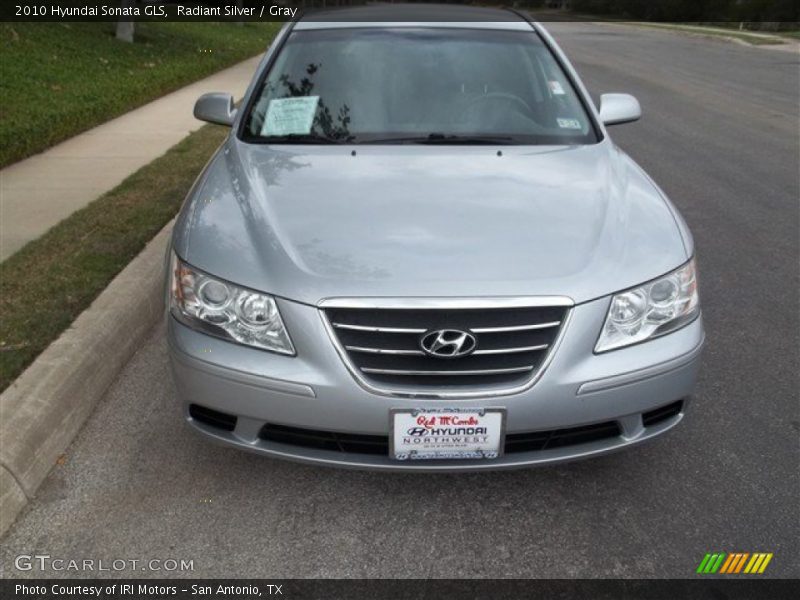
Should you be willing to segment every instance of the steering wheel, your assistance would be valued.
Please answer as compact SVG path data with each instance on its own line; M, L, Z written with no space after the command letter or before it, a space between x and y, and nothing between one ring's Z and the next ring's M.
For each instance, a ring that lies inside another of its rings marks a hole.
M532 109L525 100L513 94L504 92L491 92L473 98L467 105L467 111L476 105L483 102L498 100L504 101L508 103L516 105L518 112L523 112L528 115L532 114ZM519 109L525 109L523 111Z

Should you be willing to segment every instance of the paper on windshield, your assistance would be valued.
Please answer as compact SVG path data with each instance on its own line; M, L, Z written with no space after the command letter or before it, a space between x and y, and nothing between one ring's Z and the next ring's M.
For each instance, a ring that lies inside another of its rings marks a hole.
M553 95L565 95L565 92L560 82L556 80L551 80L547 82L550 90Z
M277 136L295 134L310 134L320 96L306 96L275 99L270 101L262 128L261 135L268 136Z

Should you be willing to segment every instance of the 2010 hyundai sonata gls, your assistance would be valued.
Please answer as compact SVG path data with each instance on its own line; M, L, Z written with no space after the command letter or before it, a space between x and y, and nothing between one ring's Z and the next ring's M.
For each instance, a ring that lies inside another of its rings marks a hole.
M695 380L704 335L698 302L692 238L681 216L646 174L608 138L604 125L638 119L637 100L622 94L603 95L598 112L568 61L543 28L509 12L502 18L481 22L301 21L285 26L266 55L238 111L226 94L205 95L194 108L198 118L231 125L233 130L192 189L175 226L169 260L168 340L177 389L187 421L197 430L221 442L268 455L338 466L435 471L506 468L587 457L637 444L670 429L680 421Z

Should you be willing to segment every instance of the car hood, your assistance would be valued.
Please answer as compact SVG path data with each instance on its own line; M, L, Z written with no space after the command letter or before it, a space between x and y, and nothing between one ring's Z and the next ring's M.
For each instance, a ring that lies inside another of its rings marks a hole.
M504 296L558 295L582 302L642 283L679 266L689 257L673 209L633 161L609 142L587 146L563 147L517 147L400 145L396 146L273 146L245 144L231 137L221 148L194 187L175 227L174 250L191 265L228 281L312 305L331 297Z

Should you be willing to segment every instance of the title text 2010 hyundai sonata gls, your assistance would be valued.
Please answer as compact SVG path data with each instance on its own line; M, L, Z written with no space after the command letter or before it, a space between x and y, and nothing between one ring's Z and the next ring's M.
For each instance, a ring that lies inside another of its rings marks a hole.
M639 118L637 100L624 94L603 95L598 112L571 66L545 29L514 14L466 8L459 22L318 19L287 24L267 53L238 111L227 94L204 95L194 109L200 119L231 125L233 130L191 190L177 220L170 250L168 336L177 391L189 424L213 439L267 455L348 467L439 471L507 468L587 457L637 444L670 429L681 420L696 377L703 338L692 238L681 216L646 174L609 139L604 126Z

